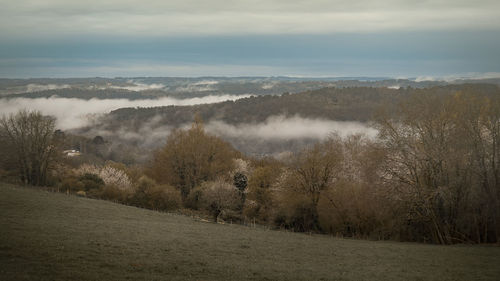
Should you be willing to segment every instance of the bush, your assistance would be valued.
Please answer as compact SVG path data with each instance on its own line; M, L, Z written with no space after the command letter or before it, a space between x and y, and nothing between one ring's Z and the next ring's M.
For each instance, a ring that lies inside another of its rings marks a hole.
M146 176L142 176L138 181L134 193L128 197L128 201L130 204L135 206L149 209L166 211L173 210L180 208L182 204L182 201L180 191L173 187L168 185L157 185L155 181L150 178Z
M132 184L128 176L124 170L122 170L126 168L113 163L108 163L107 165L101 166L86 164L81 165L75 172L77 175L84 176L87 174L95 175L101 179L105 185L113 186L117 188L126 194L133 192ZM119 168L122 167L122 169Z
M179 209L182 205L182 200L181 196L180 191L173 187L168 185L152 185L147 191L148 203L148 207L154 210L159 210L166 211Z
M148 190L157 184L156 183L156 182L150 178L146 176L142 176L138 181L135 187L133 194L130 195L127 200L129 204L139 207L147 208L148 204Z
M241 197L237 189L230 184L223 181L219 180L217 181L209 182L205 182L201 187L203 191L201 201L203 207L210 212L216 222L218 218L222 211L227 210L235 210L241 206Z
M274 223L278 226L293 229L293 230L302 232L311 231L315 229L314 207L308 197L302 194L287 190L282 192L278 198L278 208L277 213L274 218Z
M189 194L184 203L185 207L190 208L196 210L200 210L198 209L202 208L202 202L203 190L200 185L199 187L195 187Z
M74 177L69 177L65 178L61 181L59 186L62 191L74 192L81 191L85 190L85 184Z
M80 176L78 180L83 184L85 191L96 190L100 188L105 185L104 181L97 175L89 173L86 173L81 176Z
M128 194L124 194L124 193L121 189L116 186L112 185L106 185L102 187L100 195L101 198L104 199L112 201L119 202L123 203L127 201Z

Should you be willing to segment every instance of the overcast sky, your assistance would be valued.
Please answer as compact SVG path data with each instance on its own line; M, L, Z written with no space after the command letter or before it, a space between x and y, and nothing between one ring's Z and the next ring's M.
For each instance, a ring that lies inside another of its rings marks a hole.
M256 76L281 75L304 76L381 76L404 77L470 75L500 73L500 1L479 0L475 1L452 0L430 1L395 1L257 0L253 1L203 0L162 1L102 0L73 1L65 0L0 0L0 77L171 76Z

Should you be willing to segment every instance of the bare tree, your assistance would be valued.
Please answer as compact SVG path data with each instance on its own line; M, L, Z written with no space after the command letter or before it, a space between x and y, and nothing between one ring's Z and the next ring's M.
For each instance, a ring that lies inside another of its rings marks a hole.
M22 182L26 184L39 185L46 185L48 172L52 167L57 156L57 149L56 138L54 135L55 121L54 117L44 116L38 111L21 111L16 114L5 116L0 119L0 136L4 150L9 152L9 156L16 160L15 164Z
M411 96L402 106L398 119L381 119L380 124L381 137L387 148L390 164L386 174L399 187L397 193L408 207L407 213L410 225L414 224L417 236L426 237L434 242L446 244L465 241L486 242L497 242L499 235L499 209L498 159L500 118L498 97L459 94L443 96L432 93Z
M311 148L303 151L296 156L290 168L290 178L288 183L292 189L306 196L310 200L311 214L311 218L313 230L320 230L319 217L317 207L321 196L329 187L333 182L340 171L340 165L342 156L340 139L333 137L324 143L318 144Z

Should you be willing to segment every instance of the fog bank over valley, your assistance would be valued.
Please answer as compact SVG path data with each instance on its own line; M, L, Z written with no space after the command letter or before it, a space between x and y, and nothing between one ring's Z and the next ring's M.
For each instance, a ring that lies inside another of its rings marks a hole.
M364 134L370 137L376 137L377 130L359 122L343 121L337 121L322 119L303 118L297 115L292 117L287 117L283 115L270 116L266 121L262 123L242 124L234 125L219 121L211 121L205 126L206 130L216 135L233 138L249 138L273 140L305 139L307 138L321 140L327 138L330 134L335 133L343 137L354 134Z
M158 148L165 143L168 136L174 129L179 128L187 129L192 125L188 122L182 123L157 115L146 120L138 120L131 122L109 121L114 117L106 114L118 108L146 108L168 106L172 105L181 106L208 104L249 97L251 95L226 95L214 96L210 95L201 97L182 99L166 97L155 99L134 100L122 99L89 99L67 98L54 96L47 98L21 98L0 99L0 111L4 114L11 114L23 109L30 110L37 110L46 115L55 116L58 129L92 138L96 136L101 136L115 145L120 143L134 146L146 150ZM205 128L208 133L221 137L243 152L253 154L273 154L290 150L298 150L308 144L323 140L334 133L342 137L354 134L362 134L374 139L378 131L362 122L328 120L324 118L312 118L304 117L297 114L290 117L276 112L262 122L250 122L230 123L218 118L213 118L204 121ZM205 83L201 85L212 85L216 83Z
M187 105L206 104L239 99L251 96L249 95L218 95L216 96L208 96L183 99L179 99L167 97L156 99L135 100L121 99L92 99L88 100L73 98L52 97L48 98L22 98L0 99L0 111L4 114L8 114L15 113L22 109L33 110L37 110L46 115L50 115L57 118L56 124L58 128L63 130L74 129L89 125L89 116L107 113L118 108L135 107L154 107L174 105L184 106Z
M292 150L300 150L305 146L325 139L334 134L344 137L355 134L364 135L369 138L375 138L379 131L365 123L350 121L338 121L315 118L307 118L297 115L289 117L282 115L271 115L265 122L232 124L219 120L205 120L204 127L207 133L215 135L229 142L240 151L250 154L274 154ZM91 138L98 135L115 143L130 144L145 149L154 149L164 145L171 132L176 128L187 129L192 125L187 123L176 126L171 124L161 116L157 115L139 124L123 123L118 127L110 128L106 121L97 122L87 128L74 131Z

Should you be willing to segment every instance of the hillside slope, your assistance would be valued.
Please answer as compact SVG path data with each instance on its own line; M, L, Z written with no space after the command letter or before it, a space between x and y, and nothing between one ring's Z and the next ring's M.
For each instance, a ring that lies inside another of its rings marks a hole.
M347 240L318 235L310 235L253 228L236 225L224 225L200 222L188 217L172 214L162 213L101 201L0 184L0 275L2 280L245 280L497 280L500 276L500 248L491 246L440 246L402 243Z

